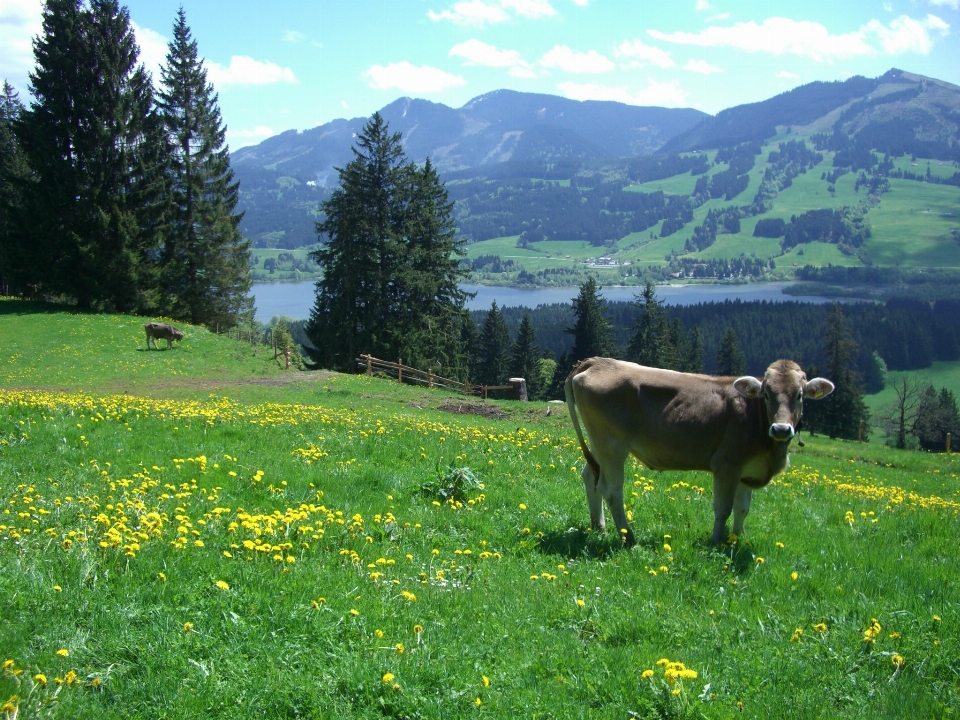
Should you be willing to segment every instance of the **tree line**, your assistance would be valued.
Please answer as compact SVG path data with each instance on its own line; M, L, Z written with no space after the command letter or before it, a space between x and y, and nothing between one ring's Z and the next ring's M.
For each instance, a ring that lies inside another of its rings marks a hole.
M11 86L5 82L0 109L0 285L5 292L71 302L83 309L163 315L197 324L230 326L252 311L248 246L238 230L238 185L233 178L217 99L181 8L157 86L141 62L128 10L113 0L45 0L41 33L34 41L35 66L29 77L32 100L26 107Z

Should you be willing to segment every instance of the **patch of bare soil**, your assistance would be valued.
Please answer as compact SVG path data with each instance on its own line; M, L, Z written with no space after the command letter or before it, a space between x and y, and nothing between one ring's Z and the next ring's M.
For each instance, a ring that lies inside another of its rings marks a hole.
M491 404L463 403L449 401L439 406L438 410L459 414L465 414L476 415L493 419L505 419L510 417L510 414L505 412L501 408Z

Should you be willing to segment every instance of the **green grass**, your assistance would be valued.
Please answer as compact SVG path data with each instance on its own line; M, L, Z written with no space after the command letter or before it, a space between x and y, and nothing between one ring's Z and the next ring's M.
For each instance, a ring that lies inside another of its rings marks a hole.
M131 328L140 319L105 316L87 320L77 339L78 315L5 300L0 318L0 365L13 375L0 378L0 579L1 696L22 718L569 717L843 718L948 716L960 701L960 607L955 538L960 496L958 456L941 457L813 437L793 453L792 469L755 497L745 537L722 553L706 545L712 514L709 476L628 468L628 504L639 545L623 551L613 533L590 533L578 469L582 460L565 412L536 403L496 402L508 415L502 420L444 412L440 407L478 402L362 376L314 375L289 384L252 383L261 358L239 352L235 342L191 329L181 346L147 356L157 366L145 368ZM435 490L450 485L449 469L470 467L482 487L465 484L467 496L445 503ZM682 663L698 676L667 685L661 658ZM64 357L50 335L66 339L75 352ZM130 373L133 391L123 395L116 378ZM189 354L190 364L167 364Z
M891 179L891 192L882 195L880 204L867 214L872 228L872 236L865 246L876 264L910 267L960 267L960 244L950 234L951 228L960 228L960 189L953 186L937 185L913 181ZM943 214L952 212L952 217Z

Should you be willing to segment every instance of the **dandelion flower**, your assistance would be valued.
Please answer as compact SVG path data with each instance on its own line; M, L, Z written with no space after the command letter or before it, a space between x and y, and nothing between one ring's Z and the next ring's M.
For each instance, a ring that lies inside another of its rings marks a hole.
M228 583L222 580L218 580L215 584L215 587L221 590L226 591L230 589L230 587Z
M900 668L904 664L905 660L900 654L895 654L891 656L891 661L894 666Z
M482 703L480 697L476 697L475 702L475 704L478 708Z
M62 591L62 587L58 585L54 585L53 588L53 590L57 592L61 592Z
M402 655L405 651L405 647L402 643L398 643L395 645L395 649L397 653Z
M576 604L580 607L584 607L585 606L585 602L583 599L579 598L576 600Z
M792 581L797 581L799 577L798 573L795 571L791 573L791 577Z
M67 657L69 656L69 652L67 649L63 648L56 651L56 655L60 656L61 657Z
M418 624L415 624L413 628L414 633L418 635L422 633L424 629L422 625Z
M382 677L382 681L385 683L390 683L394 680L395 676L393 673L387 672Z
M13 659L9 659L5 661L4 660L2 667L4 670L12 668L15 664L15 661Z
M36 683L44 687L47 685L48 681L47 677L43 673L38 673L33 678Z
M650 669L647 669L642 672L641 677L643 679L648 679L653 677L654 675L654 671Z
M195 625L191 622L188 621L183 623L183 629L185 633L189 633L193 630L194 626Z

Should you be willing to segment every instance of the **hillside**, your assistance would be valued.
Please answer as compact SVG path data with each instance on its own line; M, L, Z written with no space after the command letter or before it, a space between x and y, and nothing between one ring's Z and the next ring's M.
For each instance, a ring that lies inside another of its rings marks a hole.
M613 533L592 531L578 471L582 460L568 417L541 404L479 401L361 376L302 374L308 382L280 385L223 382L257 373L249 345L193 330L171 351L139 352L133 317L77 314L1 299L0 336L19 340L17 348L0 345L0 364L10 374L0 386L0 484L0 596L5 600L0 625L0 713L10 717L423 717L582 717L585 708L602 717L733 717L834 718L946 716L960 701L954 673L960 652L960 600L954 538L960 502L957 458L809 437L792 452L791 470L755 495L745 534L718 550L706 544L712 519L711 479L704 473L656 472L629 464L626 498L638 546L624 551Z

